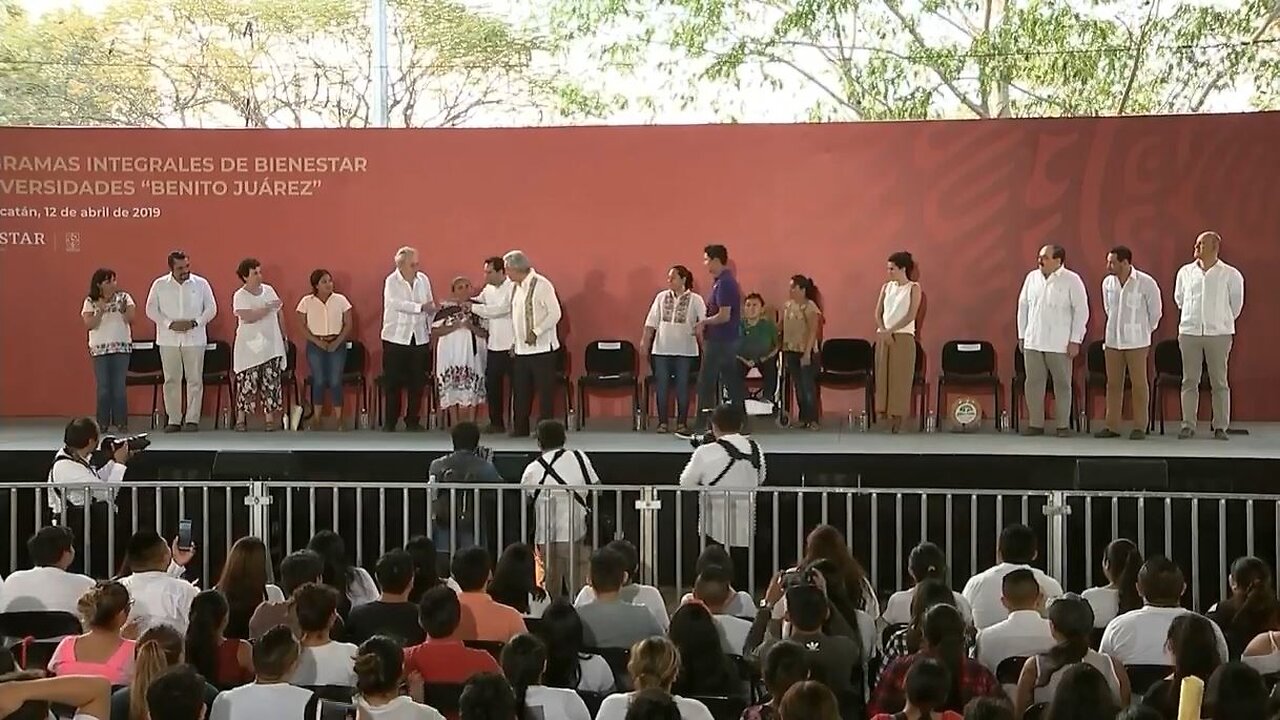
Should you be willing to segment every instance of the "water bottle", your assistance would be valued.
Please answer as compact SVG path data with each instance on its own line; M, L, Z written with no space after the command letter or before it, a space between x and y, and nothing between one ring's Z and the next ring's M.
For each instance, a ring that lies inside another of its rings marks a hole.
M1008 411L1004 409L1001 413L999 421L999 432L1008 432L1010 429L1010 419Z
M371 426L370 423L370 417L368 411L367 406L362 406L358 418L358 427L362 430L369 430Z
M639 408L634 409L633 430L636 431L641 431L643 422L642 412Z
M159 409L155 409L153 412L151 423L152 421L152 428L160 428L162 424L161 421L161 413Z
M868 412L864 410L860 415L858 429L862 432L867 432L869 429L869 417Z
M1087 412L1083 409L1081 409L1078 414L1078 418L1077 429L1078 432L1083 432L1087 424L1088 419Z
M847 426L849 429L851 431L856 429L855 424L855 415L854 411L851 407L848 411Z
M567 416L568 421L567 425L566 430L572 430L576 429L576 413L574 409L570 408L568 411Z
M225 407L222 409L220 421L223 429L229 429L232 427L231 414L230 408Z
M937 422L935 414L931 411L928 415L926 423L926 432L931 433L935 432L937 428Z

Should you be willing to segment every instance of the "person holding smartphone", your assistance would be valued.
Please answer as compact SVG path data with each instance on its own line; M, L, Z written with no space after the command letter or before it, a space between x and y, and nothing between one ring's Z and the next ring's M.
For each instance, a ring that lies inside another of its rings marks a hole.
M282 377L285 370L285 332L281 312L282 302L274 289L262 281L261 264L256 258L246 258L239 263L236 273L243 285L233 296L233 309L238 321L233 352L236 394L236 419L234 429L241 432L247 430L247 417L261 406L264 415L265 429L269 432L280 428L278 414L283 406Z

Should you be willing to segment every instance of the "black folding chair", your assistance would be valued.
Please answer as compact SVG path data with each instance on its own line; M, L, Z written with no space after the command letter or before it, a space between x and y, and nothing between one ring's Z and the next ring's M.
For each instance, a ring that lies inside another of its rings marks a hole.
M983 340L952 340L945 343L942 349L939 375L937 381L935 411L939 419L939 426L946 407L943 402L950 390L966 388L987 390L993 397L995 402L993 417L998 418L1003 407L1001 382L998 376L995 349L991 343Z
M864 408L870 420L874 421L874 377L875 359L874 348L869 341L859 338L832 338L822 342L820 349L820 369L816 377L817 388L828 387L850 389L862 388L864 392Z
M320 699L337 703L343 703L350 704L356 693L355 687L336 685L317 685L315 686L303 686L308 690L312 691Z
M1028 658L1025 656L1012 656L1004 659L998 663L995 675L998 681L1003 685L1017 685L1022 671Z
M368 410L368 397L367 378L368 354L366 347L363 343L357 340L351 340L346 342L347 350L341 379L343 387L357 387L359 392L357 405L353 412L346 413L352 418L353 427L358 427L358 420L359 414ZM309 375L303 382L303 392L309 398L311 388L314 382L313 375Z
M214 387L216 396L216 404L213 425L216 430L221 420L223 391L225 390L229 407L234 407L234 381L232 367L232 347L227 341L215 340L208 343L205 350L202 381L205 388Z
M484 651L500 662L502 652L505 646L504 642L492 641L468 640L463 642L466 647Z
M450 683L424 683L423 687L424 695L424 703L434 708L439 712L447 717L456 717L459 711L460 697L465 686L464 684Z
M1149 431L1154 431L1157 421L1161 435L1165 435L1165 405L1164 394L1172 389L1179 398L1184 374L1180 347L1177 339L1167 339L1157 343L1153 350L1155 375L1150 400L1151 405L1150 412ZM1211 392L1207 362L1202 365L1201 381L1198 389L1201 394ZM1178 419L1182 415L1179 410Z
M631 688L631 680L627 666L629 661L630 648L583 648L583 653L600 655L609 665L614 674L616 687L621 691Z
M640 384L637 373L637 350L632 342L625 340L596 340L587 345L583 355L584 375L578 378L578 403L577 426L580 431L585 425L589 407L586 401L587 389L630 389L632 394L632 414L638 413L640 409Z
M1164 665L1125 665L1125 670L1130 682L1131 691L1137 695L1144 695L1158 682L1169 676L1173 671L1172 667Z
M47 666L59 642L66 637L82 634L83 630L80 620L73 614L60 611L21 611L0 613L0 634L4 648L10 652L23 669L43 669Z
M151 429L156 429L156 420L159 407L159 394L164 381L162 363L158 348L153 340L133 342L125 381L126 387L151 387L153 391L153 403L149 421Z

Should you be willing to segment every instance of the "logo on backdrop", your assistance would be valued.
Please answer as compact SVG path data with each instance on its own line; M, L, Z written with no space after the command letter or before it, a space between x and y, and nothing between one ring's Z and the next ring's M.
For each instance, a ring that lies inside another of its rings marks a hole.
M67 232L64 239L66 253L76 253L80 252L80 248L81 238L79 232Z

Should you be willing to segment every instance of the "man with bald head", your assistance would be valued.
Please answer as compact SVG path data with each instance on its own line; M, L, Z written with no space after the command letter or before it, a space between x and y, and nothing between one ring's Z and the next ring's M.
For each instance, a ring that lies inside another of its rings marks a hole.
M399 248L394 257L396 268L384 281L384 316L381 336L383 348L383 387L386 402L383 431L395 432L401 410L401 393L406 390L408 397L405 415L405 428L411 431L421 431L420 414L430 343L429 323L436 308L429 279L419 269L418 253L413 247Z
M527 256L522 251L512 250L502 258L506 274L513 284L510 309L514 336L512 378L512 436L523 437L529 436L533 396L536 391L539 401L539 420L546 420L554 416L554 394L556 374L556 355L560 348L557 327L563 313L554 287L548 279L534 270Z
M1037 256L1037 267L1026 276L1018 300L1017 320L1018 346L1023 351L1026 371L1025 398L1028 410L1028 424L1022 431L1022 435L1037 436L1045 434L1045 404L1047 375L1052 377L1055 405L1056 435L1063 438L1070 435L1069 427L1072 392L1072 361L1079 353L1088 321L1087 293L1080 276L1065 267L1066 250L1058 245L1047 245L1041 248Z
M1180 268L1175 279L1174 301L1180 310L1178 338L1182 358L1183 376L1181 391L1182 425L1178 439L1188 439L1194 436L1198 418L1199 390L1203 367L1207 367L1212 393L1212 428L1215 439L1226 440L1230 417L1230 393L1228 383L1228 360L1233 341L1236 320L1242 311L1244 299L1244 280L1240 272L1220 259L1221 238L1217 232L1205 231L1197 237L1194 247L1194 261Z

